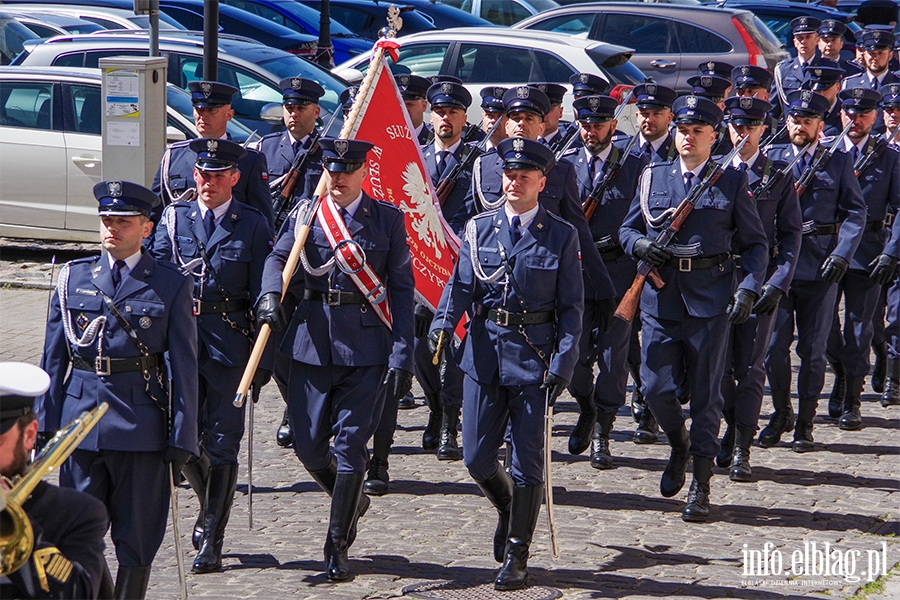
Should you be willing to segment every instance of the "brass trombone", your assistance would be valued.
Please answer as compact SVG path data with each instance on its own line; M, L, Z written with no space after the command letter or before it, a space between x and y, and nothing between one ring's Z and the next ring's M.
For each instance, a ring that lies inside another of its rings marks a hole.
M0 575L6 576L20 569L27 561L33 550L34 536L30 520L21 505L27 500L41 479L62 465L108 409L108 404L104 402L89 412L85 411L69 425L58 432L35 458L27 473L17 480L10 491L0 495Z

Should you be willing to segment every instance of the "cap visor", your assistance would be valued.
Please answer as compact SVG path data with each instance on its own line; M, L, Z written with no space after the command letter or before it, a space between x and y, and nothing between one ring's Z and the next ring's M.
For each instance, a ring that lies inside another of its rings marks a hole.
M361 168L364 163L360 162L346 162L324 161L323 165L325 169L331 172L353 172Z
M513 160L504 160L502 169L507 170L533 170L544 171L544 166L529 161L525 161L518 159Z
M202 160L204 161L198 161L195 166L199 171L208 172L213 172L224 171L232 168L236 168L235 164L229 162L225 162Z

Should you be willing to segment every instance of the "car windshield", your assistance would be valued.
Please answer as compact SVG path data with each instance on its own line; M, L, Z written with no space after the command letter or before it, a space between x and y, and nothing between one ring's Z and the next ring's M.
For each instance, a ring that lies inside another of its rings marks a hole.
M553 0L528 0L528 4L529 4L536 9L536 12L541 12L559 7L559 4Z
M281 10L296 17L300 20L315 28L317 34L320 16L320 11L293 0L289 2L279 2L278 5ZM343 37L359 37L343 25L332 18L330 22L330 32L332 36Z
M319 104L331 112L335 111L338 107L340 94L347 86L328 72L305 60L291 55L260 61L259 66L273 73L280 79L298 76L316 81L325 89L326 93L320 100Z

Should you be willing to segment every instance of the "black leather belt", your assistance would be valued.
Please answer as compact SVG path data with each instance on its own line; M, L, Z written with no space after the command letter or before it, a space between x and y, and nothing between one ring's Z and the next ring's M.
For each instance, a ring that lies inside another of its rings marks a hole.
M357 305L367 303L363 294L356 292L349 292L337 290L329 290L326 292L306 289L304 292L304 300L308 300L322 302L330 306L350 305L353 304Z
M892 225L896 217L896 213L888 213L885 220L885 226L888 227Z
M816 223L814 229L810 232L804 232L803 235L819 236L820 235L831 235L836 234L841 224L842 223L832 223L822 224Z
M864 232L876 232L884 230L885 226L885 221L880 220L878 221L871 221L867 222L865 228Z
M728 252L709 257L691 258L672 258L667 261L664 266L676 268L679 272L689 272L695 270L706 269L720 266L726 262L731 256Z
M604 262L612 262L624 254L624 249L617 243L608 243L594 242Z
M235 312L241 312L245 311L250 307L250 303L248 299L243 299L215 302L204 301L195 299L193 311L194 315L215 313L216 314Z
M116 373L138 371L143 372L162 364L163 362L161 355L154 355L126 358L95 357L94 361L90 361L78 355L73 356L72 364L74 369L84 371L93 372L99 375L108 375Z
M551 311L528 313L515 313L502 309L489 309L483 305L476 305L475 314L495 323L501 326L508 326L531 325L542 324L552 322L555 317L555 312Z

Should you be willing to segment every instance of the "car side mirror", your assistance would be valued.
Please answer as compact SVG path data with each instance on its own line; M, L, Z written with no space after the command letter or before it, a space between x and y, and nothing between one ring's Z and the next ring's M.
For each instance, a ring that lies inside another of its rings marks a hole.
M281 123L283 120L283 109L282 104L276 103L268 103L261 108L260 115L260 119L265 121Z
M362 72L353 68L345 68L338 70L333 70L332 73L351 84L355 84L361 82L364 77Z
M184 132L180 130L175 127L170 125L166 129L166 140L167 144L169 144L181 141L185 141L187 138Z

